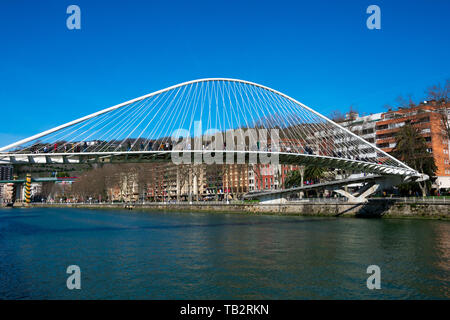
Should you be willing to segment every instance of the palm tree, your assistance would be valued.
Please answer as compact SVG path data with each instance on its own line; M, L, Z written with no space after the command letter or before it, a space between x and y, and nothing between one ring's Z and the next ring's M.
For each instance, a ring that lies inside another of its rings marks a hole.
M302 182L303 178L301 173L300 170L296 170L294 171L290 171L285 179L284 184L285 188L289 188L302 186Z
M320 179L324 177L325 172L324 168L315 166L309 166L305 168L304 178L307 180L311 180L315 183L317 183Z
M293 171L289 172L289 173L285 180L285 187L288 188L298 186L303 186L303 180L311 180L316 183L325 176L325 169L321 167L313 166L308 166L308 167Z

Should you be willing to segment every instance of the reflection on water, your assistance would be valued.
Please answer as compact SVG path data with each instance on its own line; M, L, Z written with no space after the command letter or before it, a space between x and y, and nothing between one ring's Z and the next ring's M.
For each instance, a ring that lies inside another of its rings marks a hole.
M450 298L450 223L445 221L411 220L373 220L338 218L316 218L212 214L200 213L140 213L125 211L103 211L68 209L12 209L0 211L0 298L15 299L113 299L118 298L165 299L411 299ZM82 272L82 290L71 290L66 289L66 267L73 264L79 265ZM366 286L366 267L373 264L381 266L381 290L368 290Z

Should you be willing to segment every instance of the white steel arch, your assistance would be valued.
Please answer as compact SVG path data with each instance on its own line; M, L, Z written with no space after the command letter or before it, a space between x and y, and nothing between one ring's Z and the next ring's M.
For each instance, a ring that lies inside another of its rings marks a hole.
M379 158L387 159L385 163L366 163L357 159L341 159L341 156L318 154L314 157L337 167L340 162L353 164L357 170L359 161L363 163L366 170L371 169L384 168L383 173L412 176L420 176L418 172L382 150L366 141L362 138L323 115L293 98L269 87L248 81L228 78L204 78L185 82L138 97L69 122L0 148L0 162L13 162L19 159L26 159L29 163L40 158L50 161L54 158L68 159L114 155L153 154L162 154L151 150L105 151L101 149L91 152L75 152L68 154L55 151L51 154L40 152L33 153L25 152L29 143L73 127L83 123L83 127L76 129L81 137L85 128L89 129L89 120L103 118L94 124L100 128L102 124L114 119L108 119L106 115L128 108L127 115L134 114L131 118L134 122L130 124L123 123L117 126L118 129L128 130L127 125L139 125L147 118L142 118L147 111L151 103L165 107L166 111L157 110L162 116L159 121L170 121L173 114L179 110L184 112L177 115L186 117L192 112L190 128L194 119L196 105L190 108L189 102L194 101L192 105L199 101L211 105L211 100L216 101L216 113L209 109L208 120L214 116L220 120L215 122L219 124L223 111L218 109L219 100L227 96L232 104L231 97L236 98L236 110L241 109L238 100L246 101L247 107L242 106L245 122L253 120L253 115L259 106L268 111L266 115L274 117L273 123L278 124L285 120L295 130L300 131L300 136L296 138L304 141L303 149L308 142L306 137L314 136L319 132L325 132L336 141L342 140L346 150L354 156L357 152L360 145L367 147L377 154ZM298 118L303 126L303 133L295 123L295 110L303 112ZM302 158L312 158L298 152L292 152ZM151 124L155 126L159 124L148 120L145 129ZM274 107L278 104L283 106L279 113ZM124 140L129 139L135 128L129 134ZM178 109L174 107L170 109L172 105L183 106ZM294 112L286 116L283 112ZM222 108L227 108L224 100ZM328 157L335 161L327 162ZM192 90L195 99L190 96ZM242 98L242 92L248 97ZM86 143L87 138L80 140ZM46 143L51 146L52 141ZM298 109L293 108L294 104Z

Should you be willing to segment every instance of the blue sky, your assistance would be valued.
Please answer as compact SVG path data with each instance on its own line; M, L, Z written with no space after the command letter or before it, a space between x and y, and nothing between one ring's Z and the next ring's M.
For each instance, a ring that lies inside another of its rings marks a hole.
M0 107L1 113L0 146L129 99L184 81L207 77L225 77L238 78L263 84L287 94L326 115L336 108L344 112L353 104L362 114L385 111L384 105L395 103L396 96L412 94L416 99L422 98L426 87L450 78L450 0L416 1L376 0L346 1L262 1L229 0L191 1L102 1L62 0L48 1L0 0ZM81 30L67 30L66 25L66 7L76 3L81 9ZM369 30L366 26L366 7L376 3L381 9L381 30Z

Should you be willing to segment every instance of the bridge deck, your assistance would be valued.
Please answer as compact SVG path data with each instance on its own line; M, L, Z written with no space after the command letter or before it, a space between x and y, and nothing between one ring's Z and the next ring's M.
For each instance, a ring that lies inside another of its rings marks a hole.
M0 153L0 164L31 164L36 165L43 164L81 164L92 163L167 162L171 161L175 163L177 156L179 161L184 161L184 163L207 163L204 156L209 156L211 161L218 164L238 164L242 163L255 164L273 164L310 165L329 168L337 168L347 170L353 170L361 172L405 176L418 176L417 171L406 168L395 167L388 165L353 159L332 157L328 156L309 154L266 151L215 150L217 151L203 150L170 150L166 151L137 151L107 152L63 153L23 154Z

